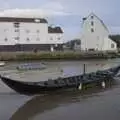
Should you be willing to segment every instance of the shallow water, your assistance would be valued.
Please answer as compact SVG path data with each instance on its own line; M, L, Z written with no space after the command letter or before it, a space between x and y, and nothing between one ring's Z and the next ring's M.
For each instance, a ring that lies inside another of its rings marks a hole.
M68 93L58 94L43 96L39 96L29 97L21 95L14 94L12 95L0 95L0 116L1 120L57 120L74 120L81 120L79 119L86 120L113 120L119 120L120 118L120 91L120 86L119 86L103 91L98 91L95 93L90 93L82 95L78 92L72 92Z
M114 86L111 88L105 90L89 91L88 93L82 94L78 91L79 92L68 92L43 96L28 96L20 95L9 88L0 81L0 120L81 120L114 120L119 120L120 118L120 86L119 84ZM7 63L7 66L3 68L0 68L1 72L2 73L7 71L11 77L20 79L21 80L33 81L33 77L35 81L46 79L50 77L55 77L61 74L57 71L57 74L52 74L54 73L58 70L62 68L65 72L61 75L72 75L82 73L83 67L82 67L85 62L87 65L87 72L89 72L108 67L114 66L119 64L119 59L114 59L116 60L88 61L78 61L56 62L47 62L47 67L48 67L46 71L39 72L15 72L15 66L19 63Z

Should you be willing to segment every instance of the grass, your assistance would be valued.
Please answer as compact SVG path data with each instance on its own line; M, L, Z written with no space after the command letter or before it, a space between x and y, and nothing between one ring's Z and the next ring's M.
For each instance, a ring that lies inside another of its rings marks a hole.
M32 52L1 52L0 55L0 60L3 61L1 60L6 61L18 61L33 60L76 60L91 59L102 59L113 58L117 57L117 54L113 53L109 53L97 52L78 52L71 51L67 52L40 52L36 53Z

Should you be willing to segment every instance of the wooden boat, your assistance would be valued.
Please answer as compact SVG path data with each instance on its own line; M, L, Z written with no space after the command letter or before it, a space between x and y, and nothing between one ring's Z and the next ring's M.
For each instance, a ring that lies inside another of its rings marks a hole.
M16 67L18 71L19 70L42 70L46 68L45 64L41 63L23 63L25 64L21 64Z
M25 82L21 81L13 80L9 78L4 76L0 76L1 79L4 83L17 92L21 94L25 94L29 95L36 94L42 94L63 89L69 89L71 88L83 90L83 86L87 86L91 85L98 86L104 86L107 81L112 81L114 80L114 76L116 75L120 68L120 66L117 67L113 69L110 69L102 71L99 71L91 73L85 74L85 73L81 75L76 76L72 76L64 78L51 79L45 80L47 81L33 82Z

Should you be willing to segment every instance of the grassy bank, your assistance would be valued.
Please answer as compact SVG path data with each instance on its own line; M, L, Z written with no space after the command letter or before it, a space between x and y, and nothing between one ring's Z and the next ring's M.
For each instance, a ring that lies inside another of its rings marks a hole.
M33 60L76 60L91 59L101 59L114 58L118 57L118 54L114 53L110 53L96 52L75 52L71 51L73 52L40 52L36 53L30 52L4 52L5 53L1 52L0 55L0 60L7 61L18 61Z

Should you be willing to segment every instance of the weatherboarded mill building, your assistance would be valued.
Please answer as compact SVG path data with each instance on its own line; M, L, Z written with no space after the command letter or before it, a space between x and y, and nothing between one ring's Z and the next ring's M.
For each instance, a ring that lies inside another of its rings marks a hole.
M106 26L101 19L97 17L94 13L91 13L88 17L84 18L83 19L82 33L81 40L81 50L92 51L115 51L117 50L117 46L115 42L109 38L109 32Z
M62 27L52 27L48 25L48 21L46 19L42 18L29 18L11 17L0 17L0 52L3 51L47 51L45 50L49 51L60 50L62 49L63 39L63 30L60 28Z

